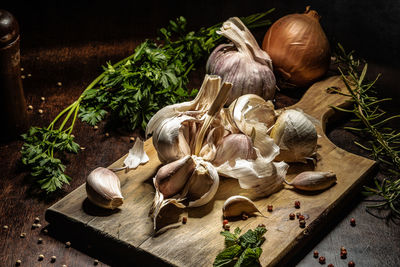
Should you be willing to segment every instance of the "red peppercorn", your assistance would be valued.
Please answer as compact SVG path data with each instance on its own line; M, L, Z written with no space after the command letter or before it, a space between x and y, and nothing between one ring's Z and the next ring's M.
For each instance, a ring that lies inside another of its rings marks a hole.
M326 260L325 257L321 256L320 258L319 256L319 263L321 264L325 264Z
M332 264L330 264L326 267L334 267L334 265Z
M313 254L314 259L315 258L318 258L319 254L319 253L316 249Z
M300 212L299 212L298 213L297 211L296 216L298 219L301 214Z
M296 209L299 209L300 207L300 201L295 201L294 205Z
M346 250L346 249L343 245L340 249L340 251Z
M185 215L182 219L182 223L185 224L187 223L187 218Z
M351 261L348 263L348 267L355 267L355 263L352 261Z
M305 220L305 216L303 215L299 215L298 219L299 217L299 220Z
M226 219L225 220L224 218L223 223L224 226L230 222Z
M290 213L289 216L290 220L294 220L296 216L295 215L294 213Z
M268 212L272 212L273 210L273 205L268 205L267 208Z
M304 228L306 224L305 220L299 220L299 224L301 228Z
M347 257L347 252L341 252L340 255L341 259L346 259Z
M355 226L356 224L356 222L354 218L351 218L350 220L350 224L351 226Z

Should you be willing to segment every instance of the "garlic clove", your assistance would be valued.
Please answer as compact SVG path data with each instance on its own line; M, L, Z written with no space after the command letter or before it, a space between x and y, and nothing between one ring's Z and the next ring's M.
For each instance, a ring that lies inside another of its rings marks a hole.
M206 145L205 143L200 151L199 156L203 158L205 160L210 161L210 162L214 160L217 152L217 147L222 141L225 135L229 134L229 132L225 130L223 126L219 126L215 127L211 130L209 132L206 139Z
M165 198L175 195L181 191L192 174L196 166L194 161L191 156L186 156L181 159L170 163L165 165L160 168L153 179L154 184L157 190L163 194Z
M100 207L108 209L114 209L123 204L123 197L121 193L120 184L119 179L115 173L108 169L102 167L98 167L89 174L86 181L86 190L88 199L94 204Z
M198 207L206 204L212 200L216 193L218 189L219 183L219 176L214 166L210 163L206 161L199 157L194 156L196 163L196 167L186 186L182 193L181 197L185 197L189 200L188 207Z
M133 169L137 168L140 164L144 164L148 162L149 160L148 156L144 150L144 143L140 138L136 138L136 140L133 146L129 151L128 155L124 161L125 166L131 169Z
M291 109L283 112L278 118L272 129L270 136L274 139L275 143L280 147L280 153L275 159L279 161L282 160L286 162L304 162L315 153L316 149L318 136L314 124L301 112Z
M232 164L233 161L238 158L246 160L251 159L256 159L256 154L251 138L243 134L231 134L225 137L224 137L221 143L218 147L216 153L215 159L212 163L217 167L225 162L229 162Z
M283 184L282 184L288 168L287 164L283 162L273 162L269 159L263 157L256 148L257 158L254 160L250 160L236 159L233 166L226 162L216 168L220 175L237 179L241 188L253 190L257 196L266 196L276 192L282 188Z
M240 216L244 213L248 215L250 215L256 212L258 212L262 215L261 211L257 208L255 204L249 198L242 196L236 195L238 196L232 196L228 198L225 202L223 206L223 216L226 217L235 217Z
M306 171L299 174L290 182L284 181L289 185L291 185L298 189L306 191L317 191L326 189L335 184L337 180L336 175L332 172L309 171Z

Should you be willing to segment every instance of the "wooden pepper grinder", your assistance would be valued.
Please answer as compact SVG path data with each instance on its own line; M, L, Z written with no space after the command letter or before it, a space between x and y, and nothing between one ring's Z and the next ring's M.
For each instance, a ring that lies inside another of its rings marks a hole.
M20 62L20 39L18 23L13 15L4 10L0 9L0 124L2 129L0 132L0 141L8 141L17 138L19 134L26 130L27 126L27 109L22 84Z

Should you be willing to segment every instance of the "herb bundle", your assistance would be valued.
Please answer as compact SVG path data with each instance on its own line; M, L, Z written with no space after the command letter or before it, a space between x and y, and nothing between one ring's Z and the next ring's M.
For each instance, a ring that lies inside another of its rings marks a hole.
M226 248L221 252L217 256L213 264L214 267L225 267L232 266L236 267L243 266L260 266L259 259L262 252L261 246L265 240L263 236L267 231L265 227L258 227L253 230L249 230L244 234L240 236L239 235L241 232L240 228L236 228L233 233L226 231L219 233L225 237L225 244Z
M99 76L87 87L76 101L61 112L47 128L34 127L22 136L25 142L22 147L22 162L31 170L31 174L40 185L41 189L49 193L61 188L64 183L68 183L71 178L64 174L65 166L57 157L61 157L65 152L78 152L79 145L73 141L71 134L77 117L91 125L95 125L108 115L111 119L131 130L138 127L145 129L147 123L157 110L167 105L188 100L196 94L197 90L189 91L187 87L189 73L196 68L197 64L206 58L214 47L224 39L216 33L222 23L206 28L202 28L195 32L186 30L186 18L180 17L174 21L170 21L170 26L160 29L159 44L151 40L147 40L136 48L133 54L113 65L109 63L103 68L104 72ZM248 28L263 27L272 23L265 16L273 11L273 9L266 12L255 14L241 19ZM57 129L56 125L60 124Z
M395 119L400 117L400 115L387 116L386 112L381 109L380 104L385 101L389 101L391 98L386 98L380 99L374 90L375 84L379 77L372 81L368 81L365 77L367 73L368 66L365 62L361 72L360 69L364 63L354 57L354 51L347 53L342 46L338 43L338 52L336 58L339 65L338 69L346 86L348 93L340 92L336 92L349 96L353 104L352 109L346 109L337 107L333 107L340 111L351 113L357 117L351 120L362 125L359 127L346 127L344 128L365 136L369 140L367 144L355 143L362 148L370 152L371 156L380 163L382 170L397 177L392 181L388 179L384 179L381 183L375 180L376 188L365 187L366 190L365 195L377 195L381 197L381 203L368 207L375 207L382 208L389 207L395 214L400 215L400 177L400 132L390 127L388 123Z

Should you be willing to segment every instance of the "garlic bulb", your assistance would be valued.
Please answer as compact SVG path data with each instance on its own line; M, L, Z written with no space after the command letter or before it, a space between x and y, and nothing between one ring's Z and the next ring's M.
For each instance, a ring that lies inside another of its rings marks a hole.
M227 199L224 203L223 208L223 216L226 217L236 217L242 215L244 212L246 215L250 215L255 212L259 212L262 216L261 212L250 199L246 197L237 195L238 196L232 196Z
M280 147L280 153L276 158L277 161L282 160L288 162L304 162L315 153L316 149L318 136L317 135L316 129L312 122L301 112L291 109L283 112L278 118L272 130L270 135L274 140L276 144Z
M115 173L108 169L102 167L98 167L89 174L86 181L86 190L88 199L94 204L100 207L108 209L114 209L123 204L123 197L121 193L120 184L119 179Z
M218 147L216 153L215 159L212 163L216 166L218 166L225 162L229 161L229 162L233 161L238 158L247 160L256 158L256 154L251 138L243 134L231 134L225 137L224 137L221 143Z
M272 69L272 63L269 55L260 48L255 39L251 33L239 18L233 17L225 22L218 33L230 40L234 44L223 44L218 46L211 54L207 62L206 67L207 73L219 75L226 81L233 83L233 87L232 92L227 101L227 105L243 94L247 94L252 93L260 96L265 99L272 99L275 93L276 81Z

